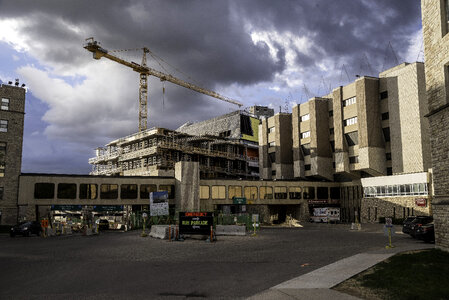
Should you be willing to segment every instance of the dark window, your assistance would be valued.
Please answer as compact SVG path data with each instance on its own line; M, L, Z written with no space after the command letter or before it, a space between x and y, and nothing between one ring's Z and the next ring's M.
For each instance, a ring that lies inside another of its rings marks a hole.
M140 186L140 198L143 199L149 199L150 193L152 192L156 192L157 190L157 185L151 184L143 184L141 185Z
M305 155L310 155L310 143L306 144L301 145L302 150L304 155L307 156Z
M382 129L383 131L384 137L386 142L390 141L390 129L391 128L387 127Z
M389 113L387 112L384 113L383 112L381 116L382 120L388 120L389 118Z
M273 152L274 153L269 153L269 156L268 154L271 163L275 163L276 159L275 157L275 153Z
M7 144L4 142L0 142L0 177L4 177L5 172L6 158L6 150Z
M303 198L306 199L315 199L315 188L313 187L304 187L303 190Z
M175 189L174 185L159 185L159 191L167 191L169 199L174 199L175 195Z
M79 198L82 199L96 199L98 194L98 189L97 184L80 184L79 189Z
M307 164L303 167L305 167L305 171L307 171L311 170L311 165L309 164Z
M272 170L272 176L275 176L276 174L276 170Z
M380 95L380 99L382 100L388 98L388 91L383 91L385 92L381 92Z
M54 191L55 187L54 183L36 183L35 185L34 194L34 198L37 199L47 199L54 198Z
M0 187L0 200L4 200L3 199L4 188L2 187Z
M392 169L392 167L388 167L387 170L387 175L392 175L393 174Z
M333 110L330 110L329 113L329 117L332 117L333 115Z
M358 163L359 161L358 156L353 156L349 157L349 163Z
M345 134L345 138L347 142L348 146L353 146L358 144L358 133L359 132L356 131L352 132Z
M334 161L332 164L333 169L337 168L336 167L336 163Z
M123 199L136 199L137 197L137 185L135 184L122 184L120 188L120 198Z
M332 152L335 152L335 141L330 141L331 148Z
M334 128L330 128L329 131L329 132L331 135L334 134Z
M287 188L285 187L274 187L274 195L275 199L287 199Z
M328 187L317 187L317 199L328 199L329 195L328 191Z
M388 161L392 159L391 153L386 153L386 160Z
M100 195L101 199L117 199L118 197L118 185L116 184L102 184L100 187Z
M444 24L442 24L443 31L443 35L447 34L449 31L449 1L447 0L445 0L444 3L444 8L442 13L443 15Z
M301 199L301 188L299 187L290 187L289 190L289 198L292 199Z
M76 197L76 184L70 183L59 183L57 189L57 198L62 199L75 199Z
M331 187L330 190L330 198L333 199L340 199L340 188L338 187Z

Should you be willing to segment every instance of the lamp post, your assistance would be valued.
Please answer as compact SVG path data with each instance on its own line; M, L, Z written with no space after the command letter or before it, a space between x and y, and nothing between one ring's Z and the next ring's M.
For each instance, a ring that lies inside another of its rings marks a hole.
M148 236L146 232L145 233L146 221L147 217L147 213L144 212L142 215L143 221L143 230L141 234L141 237L145 237Z

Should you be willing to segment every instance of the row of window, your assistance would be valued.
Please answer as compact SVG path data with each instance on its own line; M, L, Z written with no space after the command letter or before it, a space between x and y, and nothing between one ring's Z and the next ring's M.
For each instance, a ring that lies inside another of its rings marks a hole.
M414 184L404 184L381 186L365 187L364 190L365 197L369 198L372 197L378 197L399 196L403 196L424 195L428 195L428 187L426 183L416 183Z
M305 131L307 132L302 132L301 135L301 139L307 138L310 137L310 131Z
M291 187L280 186L276 187L264 186L260 187L252 186L228 186L227 195L226 194L226 186L222 185L215 185L211 186L204 185L200 185L200 199L218 199L216 200L232 199L235 197L244 197L249 200L262 199L307 199L314 200L316 195L316 199L325 200L329 199L329 194L331 199L340 199L340 188L338 187Z
M0 132L7 132L8 130L8 120L0 120Z
M9 110L9 108L10 100L7 98L2 98L1 100L0 109L3 110Z
M306 114L302 116L300 116L300 122L302 122L306 121L310 119L310 114Z
M137 199L139 194L141 199L149 199L150 192L163 191L167 191L170 199L174 199L174 185L159 185L159 189L156 184L142 184L139 186L136 184L120 184L120 199ZM99 189L97 184L79 184L78 193L78 199L87 199L91 200L99 198L102 199L118 199L119 193L119 184L101 184ZM36 183L34 187L34 199L52 199L55 195L55 183ZM57 186L57 199L77 199L77 184L73 183L59 183Z
M0 177L4 177L5 176L5 172L6 156L6 145L8 145L4 142L0 142Z
M356 103L356 97L352 97L343 101L343 106L345 107Z
M348 126L353 125L357 123L357 116L347 119L344 120L344 126Z

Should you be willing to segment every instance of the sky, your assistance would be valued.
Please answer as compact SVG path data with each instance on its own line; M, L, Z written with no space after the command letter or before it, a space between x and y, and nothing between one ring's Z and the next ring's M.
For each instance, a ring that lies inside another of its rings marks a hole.
M82 48L86 38L93 37L107 50L129 50L111 52L125 60L142 63L142 47L148 47L153 54L146 59L149 66L241 102L247 107L254 105L265 105L274 108L276 112L290 112L293 105L305 102L312 97L325 95L334 88L354 81L357 75L378 76L379 72L402 62L423 61L420 1L400 0L295 0L230 0L186 1L110 0L85 1L49 0L32 1L18 0L0 0L0 80L4 84L17 78L27 87L22 169L24 173L47 173L88 174L91 169L87 159L95 156L95 149L115 139L138 132L138 100L139 74L126 67L107 59L94 60L91 53ZM201 121L236 110L237 106L215 99L153 77L149 79L148 126L175 129L186 122Z

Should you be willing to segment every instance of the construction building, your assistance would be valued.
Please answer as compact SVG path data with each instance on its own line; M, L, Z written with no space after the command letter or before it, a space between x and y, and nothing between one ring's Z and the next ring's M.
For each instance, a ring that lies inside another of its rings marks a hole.
M1 100L0 111L0 224L15 224L18 216L18 209L17 202L19 186L19 176L21 171L23 135L25 107L25 88L20 86L17 79L14 86L11 81L9 85L3 84L0 87L0 96Z
M449 252L449 161L448 157L449 149L449 41L449 1L445 0L421 0L423 32L424 51L426 60L426 84L428 107L429 112L427 115L430 125L430 137L432 158L433 180L434 195L432 201L432 205L435 227L435 232L436 246Z
M342 195L342 208L348 219L354 219L354 215L363 215L371 221L390 214L390 206L381 209L371 198L363 198L361 179L370 177L418 173L427 173L430 167L429 124L425 116L428 111L426 103L425 87L424 64L419 62L411 64L404 63L380 73L378 78L372 77L361 77L350 84L335 89L328 95L321 97L314 97L307 102L293 107L291 114L281 113L262 121L259 131L259 160L261 176L264 180L301 180L339 182L349 185ZM425 184L425 188L409 195L427 195L429 179L423 175L416 184ZM375 205L377 214L367 213L368 208ZM400 195L392 192L389 196Z

